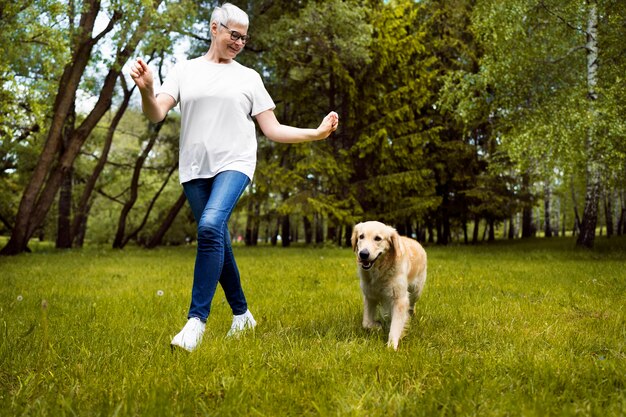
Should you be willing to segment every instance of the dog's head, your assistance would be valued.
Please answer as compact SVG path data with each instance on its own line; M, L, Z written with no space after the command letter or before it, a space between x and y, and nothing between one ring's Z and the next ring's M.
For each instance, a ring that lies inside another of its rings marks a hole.
M370 270L380 258L384 259L388 255L394 257L401 251L401 245L399 235L395 229L382 223L375 221L368 221L355 225L351 239L352 247L356 255L357 262L363 270Z

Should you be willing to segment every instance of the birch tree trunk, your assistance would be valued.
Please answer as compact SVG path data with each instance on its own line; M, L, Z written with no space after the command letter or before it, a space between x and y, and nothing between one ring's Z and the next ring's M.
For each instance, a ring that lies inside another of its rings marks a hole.
M596 108L596 103L598 96L596 89L598 72L598 46L597 31L598 27L597 6L597 0L588 0L588 18L586 50L587 60L587 84L588 92L587 96L590 119L585 147L587 157L585 205L577 245L589 248L593 248L598 215L598 210L600 186L600 166L596 152L596 134L595 127L597 115Z

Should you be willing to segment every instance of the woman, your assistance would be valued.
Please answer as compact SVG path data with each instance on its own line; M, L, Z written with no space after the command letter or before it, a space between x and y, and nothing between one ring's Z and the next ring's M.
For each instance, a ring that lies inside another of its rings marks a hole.
M169 73L158 94L154 93L152 72L143 60L138 58L129 72L141 93L143 113L153 122L160 122L176 104L180 104L181 122L179 168L180 181L197 223L198 241L191 301L187 323L170 344L192 352L201 341L218 281L223 289L234 316L228 336L234 336L257 324L250 312L241 286L239 273L232 251L227 223L237 202L253 176L256 163L256 137L253 116L266 137L276 142L297 143L325 139L338 127L338 115L331 111L316 129L303 129L280 124L274 114L275 105L257 72L234 61L249 39L247 34L249 22L247 14L236 6L226 3L212 12L210 25L211 43L208 52L204 56L178 63Z

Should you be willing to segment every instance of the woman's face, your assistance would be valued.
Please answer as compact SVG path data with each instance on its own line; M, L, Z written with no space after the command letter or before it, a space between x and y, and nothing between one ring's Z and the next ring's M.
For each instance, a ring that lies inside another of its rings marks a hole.
M247 28L246 26L234 23L230 23L226 25L216 23L214 27L215 32L214 41L221 58L229 60L235 58L243 49L245 45L245 40L247 40ZM239 38L234 41L233 38Z

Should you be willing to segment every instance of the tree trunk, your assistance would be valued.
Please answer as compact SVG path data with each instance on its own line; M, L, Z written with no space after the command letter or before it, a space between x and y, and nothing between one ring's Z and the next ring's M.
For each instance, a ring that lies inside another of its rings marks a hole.
M525 201L523 206L522 213L522 231L521 238L529 238L535 235L535 231L533 225L532 207L532 203L530 195L530 185L529 187L530 180L528 174L522 174L522 195L528 196L528 201Z
M151 200L140 224L130 233L123 239L122 244L122 249L131 240L136 238L140 232L146 224L150 214L155 205L157 200L165 188L171 177L176 170L178 165L177 162L170 170L167 175L160 188L155 194Z
M560 203L560 199L553 200L555 203L551 206L553 207L551 210L553 223L551 222L553 236L558 237L559 235L560 208L561 207Z
M612 200L612 196L610 192L606 191L605 190L604 197L605 221L607 232L607 237L609 238L613 236L614 232L613 211Z
M72 189L73 173L73 169L70 169L65 175L61 184L59 195L58 206L57 231L55 246L58 249L68 249L72 247L72 239L70 231L71 227Z
M415 237L417 237L417 232L416 234L415 232L412 224L409 220L405 220L406 236L412 238L414 234L415 234ZM465 225L466 227L466 222Z
M305 237L305 242L307 245L312 243L313 239L313 228L311 220L306 216L303 216L303 220Z
M327 230L326 234L328 242L332 242L336 241L338 234L337 230L337 226L330 221L329 221L327 225Z
M597 0L588 0L589 9L586 46L587 56L587 81L588 95L587 95L590 119L586 141L586 153L587 157L585 205L577 245L593 249L598 215L598 209L600 185L600 166L597 153L595 124L597 116L595 106L598 96L596 91L598 67L598 50L597 27L598 23L597 12Z
M71 227L72 201L72 193L73 169L69 169L63 177L60 188L58 204L57 233L55 245L57 249L68 249L72 247ZM61 154L63 154L69 143L69 141L73 134L75 119L75 110L73 106L72 109L66 120L66 124L63 132L62 139Z
M350 224L345 226L344 243L345 247L346 247L350 248L352 244L351 241L352 234L353 232L353 228L352 224Z
M491 242L495 241L495 220L492 218L490 218L489 221L489 230L488 241Z
M440 208L440 213L438 231L438 235L437 244L442 245L446 245L450 243L451 235L450 221L449 214L449 209L450 201L448 197L448 186L443 187L442 202Z
M578 205L576 195L576 191L572 182L571 189L572 198L574 214L575 215L573 231L573 235L579 234L580 232L580 225L581 223L578 209Z
M544 231L545 237L549 238L552 237L551 216L551 188L547 180L544 187Z
M106 28L95 37L90 37L93 31L95 20L100 10L100 1L90 0L84 5L80 20L78 36L74 37L72 58L65 68L59 83L59 87L53 108L52 121L44 147L30 180L22 196L14 229L8 244L3 248L0 254L7 255L17 254L25 250L30 238L45 219L65 175L71 168L86 139L105 113L110 107L116 81L124 64L134 52L145 32L151 22L149 13L145 13L127 43L118 49L115 59L106 75L95 106L74 133L65 152L58 158L59 162L53 170L52 165L59 151L62 129L75 101L75 95L87 65L91 57L93 48L99 40L112 30L116 22L122 18L122 14L116 11L111 18ZM161 1L155 0L151 5L156 9Z
M73 246L77 248L82 248L85 240L87 226L88 218L88 214L90 211L92 204L91 200L85 209L85 216L83 216L81 222L78 226L74 233Z
M281 221L281 231L282 241L281 243L282 247L289 247L290 245L291 236L290 217L289 215L283 215Z
M617 194L619 194L620 205L621 207L621 211L618 217L617 230L617 234L620 236L626 233L626 209L624 195L624 190Z
M566 200L564 196L561 199L561 206L560 208L562 213L561 228L561 234L564 238L566 235L566 223L567 219L566 212L567 214L566 205Z
M533 222L532 207L524 207L522 213L522 238L529 238L534 236L535 232L534 225L533 227Z
M277 244L281 220L280 222L280 217L276 217L276 225L274 229L273 229L270 237L270 241L272 246L276 246Z
M251 195L249 200L247 209L248 215L246 220L245 241L246 246L256 246L258 241L259 229L260 204L254 199L254 195Z
M472 236L472 244L477 244L478 242L479 231L480 223L480 217L477 215L476 214L474 221L474 228Z
M100 2L96 0L85 1L80 20L80 30L73 45L74 47L71 60L65 67L59 82L59 86L52 110L52 120L44 146L28 183L22 195L14 227L9 241L0 253L4 255L13 255L25 251L31 235L30 231L37 228L39 224L32 225L33 219L33 213L37 206L38 198L60 148L63 128L74 104L77 89L90 57L92 49L98 39L91 38L96 17L100 10Z
M323 229L323 219L320 213L315 213L314 217L315 235L315 242L316 244L320 244L324 242Z
M88 216L91 205L90 200L97 181L106 164L111 147L115 131L126 110L135 87L128 89L123 76L119 77L124 93L123 99L111 122L108 127L103 148L102 153L92 173L86 182L82 193L76 208L71 227L71 235L75 247L82 247L85 231L80 229L86 225Z
M515 220L514 215L511 215L509 218L509 228L507 237L509 240L513 240L515 237Z
M151 249L161 245L164 237L167 232L170 228L186 201L186 197L183 191L179 197L169 210L163 221L158 229L155 233L145 245L146 248Z
M125 232L128 216L133 207L138 197L139 182L141 171L146 160L158 137L159 132L163 126L163 122L155 124L150 123L148 129L148 142L142 152L136 160L130 186L130 196L124 205L120 213L117 230L113 244L113 248L120 249L124 247L127 242L125 238Z
M295 218L293 227L290 226L291 232L290 241L293 242L298 242L299 237L298 233L299 229L298 219L296 218Z

